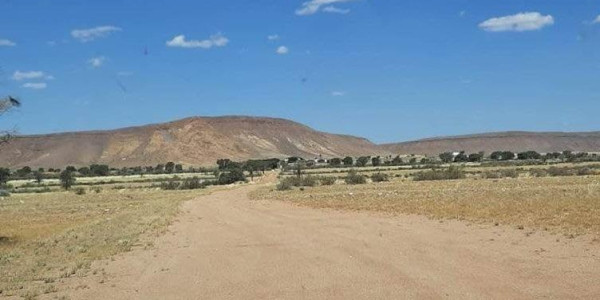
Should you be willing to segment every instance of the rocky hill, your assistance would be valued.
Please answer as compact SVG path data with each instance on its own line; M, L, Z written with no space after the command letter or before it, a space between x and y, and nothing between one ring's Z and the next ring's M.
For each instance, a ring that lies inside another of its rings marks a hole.
M12 167L26 166L37 167L63 167L67 165L88 165L92 163L101 163L113 166L138 166L153 165L170 161L191 165L212 165L220 158L228 158L234 160L296 156L305 157L355 155L387 154L385 150L363 138L319 132L301 124L283 119L239 116L225 117L194 117L168 123L158 124L104 131L79 132L25 136L18 137L0 149L0 165Z
M443 152L452 151L465 151L470 153L484 151L489 154L493 151L500 150L506 150L516 152L532 150L542 153L551 152L561 152L567 150L573 151L600 152L600 132L567 133L561 132L501 132L448 137L432 138L414 141L381 145L382 148L395 154L421 154L436 155Z

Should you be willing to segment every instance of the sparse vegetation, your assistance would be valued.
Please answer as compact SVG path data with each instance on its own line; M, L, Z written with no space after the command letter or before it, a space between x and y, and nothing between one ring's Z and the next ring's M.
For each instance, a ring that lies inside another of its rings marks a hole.
M337 179L336 177L330 176L321 176L320 175L319 180L322 186L323 185L333 185L336 183Z
M449 168L443 169L433 169L429 171L425 171L419 172L414 175L414 181L423 181L446 180L453 180L462 179L466 177L464 170L460 167L454 166L450 166Z
M501 169L499 170L489 170L484 172L483 174L483 178L489 179L510 178L518 178L519 176L519 172L515 169Z
M347 175L345 179L345 181L346 183L351 185L364 184L366 183L366 176L359 174L358 173L356 170L350 170Z
M220 185L225 185L234 183L239 182L243 182L247 179L246 178L242 170L243 169L235 168L227 172L225 172L221 173L218 179L217 183Z
M90 272L91 261L109 257L120 252L129 250L136 245L143 244L140 241L162 233L177 211L180 203L198 195L198 191L165 191L124 189L126 190L111 190L101 193L88 193L83 196L68 192L56 192L41 194L16 194L0 201L0 290L3 296L32 294L41 294L54 291L49 288L51 283L63 277L69 277Z
M389 181L389 175L384 173L376 173L371 176L371 180L374 182L384 182Z
M550 230L570 235L587 233L600 234L600 176L573 177L548 177L542 178L522 177L517 180L504 180L500 181L468 179L456 181L427 181L395 180L378 184L368 184L350 187L341 185L315 187L311 190L309 198L299 191L291 191L280 193L271 193L266 189L253 194L254 198L284 200L312 207L357 210L365 210L424 215L434 218L455 219L496 224L500 224Z
M72 187L76 180L75 176L74 176L72 171L68 170L64 170L60 175L60 182L62 187L66 190L70 189Z

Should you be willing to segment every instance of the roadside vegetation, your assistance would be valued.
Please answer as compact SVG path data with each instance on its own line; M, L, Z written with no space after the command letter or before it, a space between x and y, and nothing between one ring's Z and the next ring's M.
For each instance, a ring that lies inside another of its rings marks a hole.
M256 199L265 199L282 200L309 207L351 210L363 210L402 214L418 214L437 219L454 219L491 224L511 226L515 228L531 230L547 230L571 236L582 234L593 234L600 235L600 175L587 176L547 177L531 177L484 180L476 178L468 178L457 180L416 181L404 178L376 184L367 184L355 185L342 183L328 186L322 185L306 190L295 189L280 191L266 188L256 192L252 196Z
M44 177L46 170L33 171L29 168L13 171L0 167L0 297L14 296L32 299L39 295L56 292L58 282L74 276L84 276L89 272L98 273L104 270L92 268L92 261L111 257L116 254L136 248L152 247L152 240L158 235L162 234L175 216L182 202L207 193L212 190L201 190L209 186L227 185L250 180L267 170L264 160L241 164L230 164L213 169L210 173L179 173L140 175L124 175L112 174L107 166L93 165L90 169L107 171L106 176L85 176L73 167L67 167L50 180ZM167 169L179 170L176 164L166 164ZM32 177L23 180L25 174Z
M91 269L91 261L107 258L124 251L128 251L135 247L152 247L152 238L163 232L176 214L181 203L199 195L196 191L164 191L152 189L102 190L81 187L74 191L55 192L40 194L17 194L0 199L0 297L13 295L25 297L30 297L55 291L55 283L69 277L82 276L89 272L102 272L102 269Z
M333 166L312 167L297 163L282 170L279 183L274 190L266 188L256 192L252 196L257 199L277 199L305 206L324 208L379 211L388 213L425 215L432 218L464 220L499 225L506 225L529 230L547 230L571 237L581 234L591 234L600 235L600 164L596 162L597 156L577 154L567 152L541 155L531 151L517 153L498 151L489 156L480 153L476 155L443 153L437 161L429 159L422 164L414 157L407 161L399 158L379 161L371 160L371 164L357 167L356 160L348 158L333 160ZM314 178L333 178L326 184ZM311 184L303 184L306 179Z
M57 282L73 276L83 276L88 272L103 272L92 268L92 261L105 258L136 247L151 247L153 237L162 233L175 215L181 202L211 191L204 189L210 186L226 185L249 181L269 170L281 169L279 181L274 188L258 190L252 197L264 199L277 199L311 207L377 211L402 214L418 214L441 219L456 219L514 226L518 228L546 229L571 235L590 233L600 234L600 164L595 162L596 156L567 153L537 155L531 152L517 154L500 151L491 155L458 153L442 154L437 158L412 156L404 157L351 157L309 160L299 158L256 160L237 162L226 159L219 160L215 168L188 168L172 163L152 167L112 168L103 164L77 168L69 166L61 170L24 167L14 170L0 167L0 296L14 295L31 298L43 293L53 293Z

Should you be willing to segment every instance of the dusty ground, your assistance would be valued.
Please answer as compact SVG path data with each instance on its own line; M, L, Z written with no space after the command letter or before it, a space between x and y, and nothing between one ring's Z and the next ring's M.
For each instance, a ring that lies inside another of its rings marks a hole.
M135 251L118 256L115 260L96 263L93 267L102 271L84 278L69 279L66 286L60 286L59 292L41 297L51 299L68 295L62 299L398 299L409 298L432 299L526 299L539 298L562 299L571 298L600 299L600 245L585 237L570 239L545 233L531 233L508 227L475 225L457 221L441 222L414 216L392 217L374 213L337 211L305 208L278 201L251 201L246 195L256 187L247 186L216 193L185 203L183 212L167 234L157 240L155 249Z

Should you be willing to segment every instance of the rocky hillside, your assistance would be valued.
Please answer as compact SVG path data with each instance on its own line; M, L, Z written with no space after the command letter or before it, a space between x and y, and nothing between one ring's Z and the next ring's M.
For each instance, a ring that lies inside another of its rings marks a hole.
M484 151L488 154L497 150L507 150L515 152L533 150L543 153L550 152L561 152L565 150L593 152L600 152L600 132L571 133L553 132L539 133L541 132L503 132L499 133L492 133L447 137L425 139L416 141L381 145L382 148L395 154L421 154L436 155L443 152L450 151L465 151L471 153L473 152Z
M191 165L212 165L220 158L227 158L235 160L294 156L313 157L320 155L327 157L347 155L357 155L386 154L385 150L363 138L319 132L301 124L282 119L236 116L229 117L195 117L167 123L105 131L78 132L18 137L0 149L0 165L12 167L26 166L39 167L63 167L67 165L87 165L91 163L102 163L120 167L124 166L153 165L170 161Z

